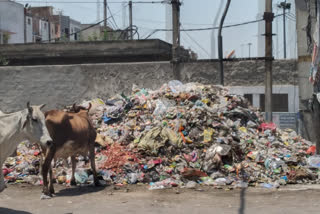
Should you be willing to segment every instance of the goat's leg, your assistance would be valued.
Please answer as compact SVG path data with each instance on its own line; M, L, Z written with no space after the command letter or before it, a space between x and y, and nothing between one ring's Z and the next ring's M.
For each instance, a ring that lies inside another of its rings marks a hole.
M48 172L50 168L51 170L51 163L53 159L55 153L55 149L53 147L49 147L51 148L48 148L44 162L42 166L42 170L43 184L43 194L51 197L52 195L49 190L48 187Z
M94 178L94 182L95 186L99 186L100 185L96 170L95 163L95 156L94 143L90 145L89 152L89 156L91 167L93 174Z
M51 194L54 194L55 193L53 183L53 178L52 165L49 170L49 190Z
M75 156L71 156L72 171L72 175L70 183L70 185L74 186L76 185L75 176L76 162Z

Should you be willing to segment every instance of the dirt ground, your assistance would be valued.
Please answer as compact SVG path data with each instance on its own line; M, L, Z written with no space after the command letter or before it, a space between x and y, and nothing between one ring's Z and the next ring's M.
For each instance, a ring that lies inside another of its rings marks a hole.
M68 188L64 186L55 185L57 194L50 200L40 200L41 191L41 187L37 186L21 185L10 185L7 189L0 194L0 213L27 214L31 213L52 214L78 214L87 213L91 214L98 213L126 213L130 214L139 213L175 214L210 213L256 213L286 213L290 214L301 213L320 213L320 186L290 186L276 190L260 189L255 188L231 190L217 189L210 187L199 187L193 190L177 188L164 190L148 190L146 186L137 186L137 185L118 188L112 186L106 187L80 187Z

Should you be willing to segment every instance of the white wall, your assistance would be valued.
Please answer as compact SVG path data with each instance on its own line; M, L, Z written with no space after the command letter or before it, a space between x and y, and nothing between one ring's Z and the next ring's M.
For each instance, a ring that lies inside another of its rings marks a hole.
M42 20L38 21L41 23L39 25L40 29L40 33L42 41L47 42L48 42L49 38L49 23L46 21Z
M24 43L24 5L9 1L2 1L4 0L0 1L0 29L11 32L15 34L11 34L8 43Z
M33 39L33 26L32 17L28 16L26 16L26 41L27 43L31 43L34 42Z
M289 112L294 113L295 113L299 111L299 88L298 86L288 85L276 85L278 86L273 86L273 94L288 94L288 108ZM247 94L252 94L253 96L253 103L252 103L254 107L260 108L260 94L264 94L265 92L265 87L263 86L247 86L249 87L241 86L230 86L232 87L228 87L231 93L234 94L242 95Z

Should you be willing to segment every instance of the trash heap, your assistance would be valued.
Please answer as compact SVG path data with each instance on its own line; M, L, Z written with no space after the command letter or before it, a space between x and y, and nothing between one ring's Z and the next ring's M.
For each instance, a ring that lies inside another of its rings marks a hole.
M229 94L227 89L220 86L204 85L197 83L182 84L178 81L171 81L156 91L138 88L134 85L131 96L118 95L106 100L97 99L83 102L81 105L85 106L91 103L92 107L89 113L98 134L96 141L99 145L96 151L96 164L100 174L105 181L119 185L142 183L148 183L151 189L159 189L177 186L192 188L200 184L219 187L228 185L228 188L254 186L260 186L268 188L279 187L279 185L302 183L320 183L319 177L320 157L314 155L314 147L311 142L304 140L292 130L280 130L273 124L265 123L259 111L251 107L246 99L241 96ZM80 184L93 181L84 158L79 157L76 179ZM56 170L58 183L68 183L70 169L62 164ZM18 167L12 167L16 172ZM67 176L64 180L61 176Z

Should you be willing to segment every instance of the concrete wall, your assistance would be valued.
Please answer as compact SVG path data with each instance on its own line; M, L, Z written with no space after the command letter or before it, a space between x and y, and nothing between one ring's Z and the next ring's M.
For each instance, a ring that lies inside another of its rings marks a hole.
M11 34L8 43L12 44L15 43L24 43L24 6L21 4L15 2L9 1L0 1L0 29L5 31L9 31L15 34Z
M30 16L26 16L26 20L25 18L26 24L26 42L29 43L33 43L33 24L32 17Z
M312 96L313 91L313 87L309 80L309 74L311 62L311 53L308 47L308 40L307 33L308 19L309 13L307 9L306 1L296 0L296 22L297 38L298 56L297 69L298 73L299 97L300 121L299 123L300 127L300 131L303 136L304 137L313 141L316 141L316 136L313 130L312 116L308 109L308 101ZM312 36L315 30L315 18L314 15L311 19L311 30L310 35Z
M50 42L48 41L49 39L49 33L50 33L49 29L50 31L49 26L49 22L44 20L40 20L39 23L40 27L40 31L41 41L46 42Z
M133 84L146 88L156 89L174 78L170 62L154 62L150 63L123 63L70 65L40 66L16 66L0 67L0 109L5 112L9 112L16 111L25 107L27 100L35 104L47 103L49 108L57 108L87 99L98 97L104 99L121 92L130 93ZM225 62L226 78L226 84L231 86L258 85L263 85L264 79L263 62L249 61L242 62ZM207 84L218 84L219 78L218 62L196 62L192 63L186 63L181 66L181 80L184 82L199 82ZM274 64L274 84L282 84L291 85L295 83L293 78L287 74L291 71L294 76L295 61L275 61Z
M70 41L80 40L79 35L80 37L80 33L75 33L78 32L79 32L81 28L81 23L75 20L71 19L70 20Z
M32 44L6 45L1 46L0 53L6 57L9 61L10 65L37 65L54 64L52 65L61 64L79 64L115 62L159 61L171 60L171 45L160 40L135 40L133 41L106 41L84 42L68 42Z

